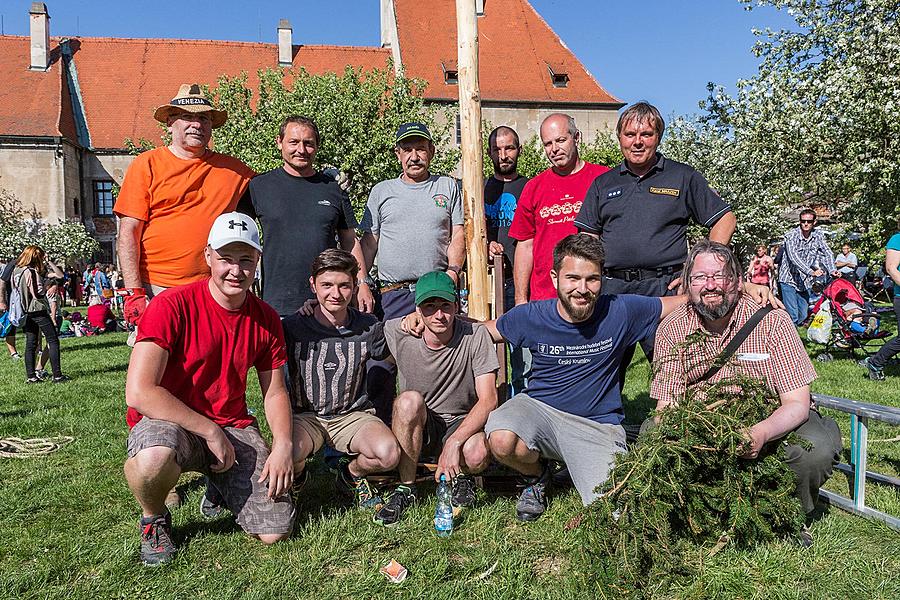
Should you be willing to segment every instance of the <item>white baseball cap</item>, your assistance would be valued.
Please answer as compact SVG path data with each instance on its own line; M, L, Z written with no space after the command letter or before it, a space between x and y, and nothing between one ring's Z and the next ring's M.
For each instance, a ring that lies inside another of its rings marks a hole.
M261 252L259 231L254 220L247 215L237 212L230 212L219 216L213 224L208 237L208 243L213 249L217 250L231 243L239 242L250 246Z

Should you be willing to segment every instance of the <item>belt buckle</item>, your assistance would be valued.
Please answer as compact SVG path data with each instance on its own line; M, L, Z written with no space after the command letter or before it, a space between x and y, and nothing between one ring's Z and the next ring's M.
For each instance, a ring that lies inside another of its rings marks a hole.
M623 270L624 276L624 281L626 282L630 282L636 280L634 276L635 272L633 269L625 269Z

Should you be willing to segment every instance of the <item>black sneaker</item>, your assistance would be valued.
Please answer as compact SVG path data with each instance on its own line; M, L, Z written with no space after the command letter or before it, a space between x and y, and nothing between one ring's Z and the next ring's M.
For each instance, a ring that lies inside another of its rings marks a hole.
M71 378L63 374L57 377L53 377L51 381L55 384L60 384L65 383L71 381Z
M172 538L171 516L168 512L164 515L158 515L140 518L141 538L140 558L143 564L149 566L154 566L170 562L178 549Z
M474 479L466 474L460 474L452 481L451 492L451 506L458 508L470 508L475 504L476 496L476 488Z
M45 381L44 380L36 376L31 376L33 377L28 377L25 381L26 384L35 384L42 383Z
M516 510L517 518L522 521L533 521L537 519L545 512L547 505L546 493L551 481L549 470L545 464L542 472L539 476L526 479L526 484L518 499L516 506Z
M10 354L10 359L15 361L18 360L22 360L22 356L17 352L13 352L15 353Z
M365 477L359 477L353 476L348 467L349 461L342 461L335 479L335 486L340 493L347 497L354 499L358 508L364 510L378 510L385 503L376 490L368 481Z
M309 478L309 472L307 468L304 468L302 472L296 475L292 483L289 493L295 506L297 506L300 500L302 491L308 482Z
M860 362L860 364L868 369L868 376L870 380L879 381L885 380L885 376L883 368L877 367L871 363L871 357L867 357Z
M384 526L391 526L398 523L406 509L410 507L416 500L416 489L414 485L400 484L387 499L384 505L375 512L373 516L373 521Z
M42 379L47 379L49 374L48 373L45 369L37 369L35 373L35 377Z
M216 486L207 478L206 483L206 489L200 501L199 509L201 516L207 519L215 519L221 516L226 509L224 499Z

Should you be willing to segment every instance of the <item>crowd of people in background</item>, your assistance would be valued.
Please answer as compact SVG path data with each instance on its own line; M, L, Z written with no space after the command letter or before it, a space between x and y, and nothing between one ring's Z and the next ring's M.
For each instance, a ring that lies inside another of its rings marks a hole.
M461 316L460 286L466 258L462 197L456 180L430 171L435 142L425 123L401 123L393 149L401 174L374 185L358 222L342 179L315 167L321 135L312 118L286 115L274 140L283 163L263 175L208 147L213 130L226 122L227 112L215 109L198 84L183 84L173 100L158 107L153 116L169 130L170 144L138 155L125 176L114 210L120 221L117 268L97 263L64 273L39 247L30 246L3 270L2 310L15 289L24 304L26 382L67 381L60 364L60 336L116 330L119 308L133 346L125 388L128 427L126 478L140 508L141 561L149 565L169 562L177 551L170 512L181 500L175 485L183 472L198 471L207 477L199 512L210 519L230 510L243 531L269 545L289 536L307 479L306 458L323 449L336 474L334 486L381 525L395 525L419 498L417 464L427 455L450 482L453 506L466 509L477 500L473 476L496 460L522 477L515 515L524 522L538 519L547 508L551 461L561 461L585 505L595 499L617 453L627 451L621 391L637 344L651 362L670 354L698 329L708 333L694 368L707 372L731 339L741 335L763 358L746 367L778 396L782 406L758 424L748 423L747 458L792 432L814 442L813 449L791 445L788 463L799 479L797 493L807 513L813 512L818 488L829 476L841 444L835 423L811 409L809 385L816 375L794 326L804 325L821 279L838 276L855 282L859 261L847 244L834 255L812 209L801 210L798 226L786 233L774 257L761 243L743 268L729 246L738 223L735 214L701 173L660 153L665 121L654 106L642 101L622 111L615 131L624 160L612 168L584 161L579 154L580 131L571 115L552 113L541 122L540 139L550 167L531 179L518 174L519 136L510 126L497 127L488 138L494 173L484 184L489 257L503 257L503 317L479 324ZM661 415L683 389L707 378L660 370L650 388ZM266 443L246 402L247 375L255 367L273 441ZM900 318L899 233L888 242L885 273L894 281L894 308ZM498 359L495 344L508 344L512 375L509 398L497 394ZM900 335L864 364L874 380L898 348ZM398 482L388 490L377 490L366 476L396 469ZM705 227L708 236L690 249L688 226ZM62 308L72 302L89 304L85 317ZM778 292L788 312L765 309ZM251 292L261 265L261 299ZM6 337L10 356L17 357L14 338ZM47 344L38 361L40 334ZM813 543L806 528L800 541Z

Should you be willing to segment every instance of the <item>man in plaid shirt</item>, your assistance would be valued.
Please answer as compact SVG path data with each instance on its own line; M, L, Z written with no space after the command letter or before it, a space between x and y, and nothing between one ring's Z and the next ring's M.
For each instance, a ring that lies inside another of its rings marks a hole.
M800 214L800 223L798 227L787 232L784 237L784 254L778 275L781 298L794 324L800 326L808 317L810 292L814 279L829 273L836 276L837 274L832 252L826 243L824 233L816 228L816 213L810 209L804 209Z
M807 515L813 512L820 487L829 478L842 446L839 428L832 419L821 416L811 405L810 384L817 375L800 339L787 314L775 309L766 315L738 348L732 359L705 383L711 383L740 374L762 380L780 399L782 405L763 421L748 426L745 458L755 458L766 444L777 441L793 431L811 443L810 451L794 444L786 447L787 465L797 475L797 494ZM728 343L761 306L741 292L743 270L731 250L726 246L703 239L692 249L684 270L684 280L688 290L688 302L668 315L661 323L657 332L655 352L657 372L651 385L650 396L657 400L657 410L662 411L684 394L686 387L696 385ZM699 341L685 346L686 337L699 332ZM813 540L806 529L800 538L808 545Z

